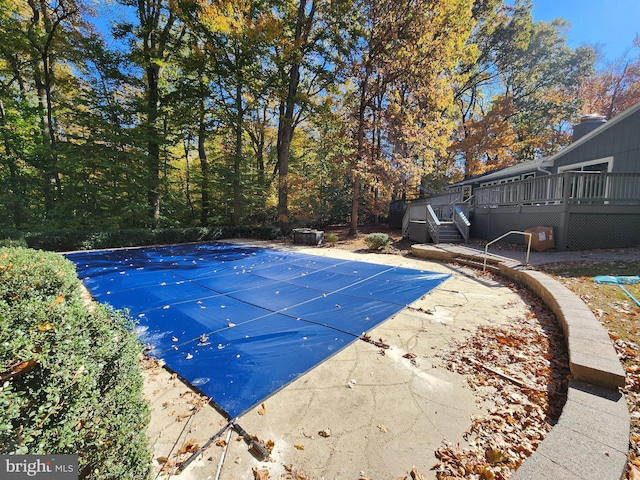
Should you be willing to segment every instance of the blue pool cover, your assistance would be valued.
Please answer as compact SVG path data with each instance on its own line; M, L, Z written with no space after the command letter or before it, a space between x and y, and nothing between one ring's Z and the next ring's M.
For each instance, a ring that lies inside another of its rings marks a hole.
M66 256L76 264L78 274L97 301L108 303L117 309L127 309L136 321L140 338L151 348L150 354L165 361L166 365L207 396L231 419L242 414L425 294L449 277L445 274L261 248L221 243L206 243L174 246L70 253Z

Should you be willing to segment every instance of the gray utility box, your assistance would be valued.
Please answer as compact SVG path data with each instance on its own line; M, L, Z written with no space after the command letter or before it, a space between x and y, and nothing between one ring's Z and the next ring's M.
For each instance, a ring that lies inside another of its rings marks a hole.
M293 229L294 244L313 245L318 245L322 244L324 235L324 231L321 231L308 228L300 228L296 229Z

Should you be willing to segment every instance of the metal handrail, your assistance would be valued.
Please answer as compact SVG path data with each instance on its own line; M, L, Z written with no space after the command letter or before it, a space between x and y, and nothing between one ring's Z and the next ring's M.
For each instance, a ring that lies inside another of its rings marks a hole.
M449 202L448 206L450 207L455 204L463 204L467 201L461 202L459 197L456 197L455 199L450 202Z
M509 231L501 236L489 242L485 246L484 259L483 270L483 274L486 270L488 250L488 246L500 240L509 235L514 234L521 234L528 237L527 250L526 260L525 265L529 265L529 261L530 249L531 245L532 233L528 232L516 231Z
M475 194L472 195L462 202L460 202L460 205L464 205L465 203L469 202L474 198Z
M461 234L466 244L469 240L469 230L471 225L466 215L459 204L454 205L453 221L456 227Z

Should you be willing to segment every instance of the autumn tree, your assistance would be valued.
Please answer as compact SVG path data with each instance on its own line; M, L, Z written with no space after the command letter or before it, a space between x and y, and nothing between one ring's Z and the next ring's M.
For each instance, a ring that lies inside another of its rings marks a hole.
M130 38L131 59L143 70L144 94L140 110L144 117L144 136L147 142L146 163L147 175L146 184L150 226L157 228L160 224L161 206L161 148L163 144L162 129L160 125L163 113L163 101L161 79L163 70L180 48L182 40L186 32L186 26L178 19L175 2L160 0L144 0L140 1L126 0L117 0L123 7L133 9L135 23L128 19L115 25L114 33L117 38Z
M17 149L16 136L6 138L4 145L10 172L15 168L17 161L26 161L40 176L40 198L32 197L32 213L40 215L49 222L66 220L63 208L64 188L61 172L61 161L69 125L60 120L65 100L75 86L73 69L80 64L85 39L91 34L86 18L89 12L85 4L79 0L69 0L54 2L29 0L6 2L0 35L1 76L3 108L1 117L5 125L9 118L32 121L37 116L37 124L21 124L21 133L29 136L32 149L25 156L26 151ZM22 197L26 194L24 179L12 174L14 182L12 188L16 193L15 199ZM16 212L15 224L22 223Z
M611 119L640 100L640 41L640 36L636 36L631 48L620 58L610 61L604 62L598 70L581 85L580 92L580 99L582 103L582 114L601 114L607 119Z
M281 20L273 13L270 2L261 2L240 0L226 4L226 9L223 13L218 6L202 3L198 15L200 26L205 28L206 50L212 61L211 67L213 87L212 101L217 105L226 125L230 126L233 132L233 150L231 168L231 173L233 192L233 224L240 224L244 201L242 193L242 168L245 161L245 144L250 133L260 132L260 129L248 129L248 116L262 109L275 80L275 75L269 68L271 64L268 57L269 48L275 40L281 29ZM258 168L265 168L258 162ZM259 143L259 138L253 138Z
M566 43L566 33L571 26L561 18L550 22L534 22L532 12L533 6L531 0L517 0L512 7L496 5L481 16L473 38L478 49L478 63L474 66L466 66L460 71L463 82L459 85L455 100L460 113L456 137L449 152L453 158L463 162L465 176L475 175L487 170L554 153L570 141L569 127L579 108L578 89L584 78L590 75L595 57L592 47L569 48ZM513 140L510 145L497 145L493 139L496 135ZM482 132L487 132L488 137L482 138Z
M442 120L442 115L452 98L447 73L454 68L465 50L464 46L472 26L471 7L473 2L464 0L421 1L408 3L395 1L373 2L366 0L355 3L353 25L360 25L354 29L354 53L351 61L353 90L354 158L352 169L353 189L350 235L356 234L363 179L370 188L379 166L392 165L406 175L416 174L408 169L410 165L422 169L428 168L432 153L440 147L436 142L447 132L447 122Z
M277 116L278 134L277 138L278 212L278 224L285 233L289 227L289 189L288 180L292 138L296 128L317 101L333 83L336 70L336 63L340 61L337 56L342 49L344 25L343 15L350 4L349 0L341 0L334 2L320 2L316 0L297 0L284 2L281 9L282 35L276 40L274 61L277 69L279 81L277 91L278 111Z
M139 106L138 99L142 88L131 81L129 70L133 67L123 52L109 49L104 41L97 36L89 36L83 42L83 57L75 65L80 74L67 82L73 86L62 103L64 107L59 117L65 125L65 141L61 146L64 153L63 170L65 185L66 200L75 213L66 220L67 228L89 228L98 224L103 228L118 228L124 226L148 226L147 214L146 167L141 159L145 158L146 145L139 129Z
M518 138L509 120L513 116L514 110L513 102L507 97L495 98L488 112L480 118L467 120L457 132L459 136L454 143L456 149L455 154L465 159L465 176L471 176L481 174L485 172L505 167L513 164L518 150Z
M566 33L570 25L560 18L549 22L534 22L531 11L533 6L529 0L519 0L515 3L512 19L498 32L504 39L499 44L502 55L494 60L499 70L503 91L514 103L514 113L511 118L520 144L517 161L529 160L539 155L549 155L557 151L570 140L565 131L579 108L578 90L583 78L591 74L595 58L592 47L580 47L572 49L566 45Z

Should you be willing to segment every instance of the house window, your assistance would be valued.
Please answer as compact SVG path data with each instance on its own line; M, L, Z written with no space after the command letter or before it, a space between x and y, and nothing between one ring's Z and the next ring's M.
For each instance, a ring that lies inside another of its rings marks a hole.
M514 182L519 180L519 177L510 177L498 180L497 180L490 182L481 183L480 185L481 187L485 187L497 185L502 184Z
M570 190L570 198L580 203L584 202L588 203L604 201L607 197L610 189L609 178L605 175L598 175L612 172L613 162L613 157L605 157L607 158L593 160L572 165L558 167L558 173L569 172L581 172L588 173L588 175L572 176Z
M611 172L613 167L614 160L614 156L599 159L563 166L558 166L558 173L562 173L566 171L574 171L579 172L583 171L600 172Z

